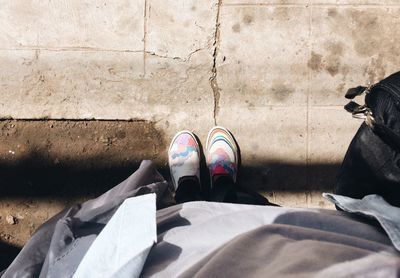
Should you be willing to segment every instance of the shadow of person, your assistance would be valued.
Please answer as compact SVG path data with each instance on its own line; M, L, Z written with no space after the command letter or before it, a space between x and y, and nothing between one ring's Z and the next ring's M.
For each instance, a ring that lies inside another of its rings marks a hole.
M17 256L21 249L15 246L9 244L2 241L0 241L0 272L8 267L14 259Z

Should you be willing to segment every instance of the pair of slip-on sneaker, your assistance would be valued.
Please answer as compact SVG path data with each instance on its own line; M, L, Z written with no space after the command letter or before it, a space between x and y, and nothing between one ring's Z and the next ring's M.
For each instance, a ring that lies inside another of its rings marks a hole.
M238 161L238 148L232 134L226 129L217 125L210 130L207 138L205 155L206 157L206 163L209 171L212 188L214 182L219 176L227 176L231 178L233 182L236 182ZM200 184L200 148L195 136L192 132L184 130L177 133L172 140L168 153L168 159L172 180L176 191L181 178L192 177L197 178Z

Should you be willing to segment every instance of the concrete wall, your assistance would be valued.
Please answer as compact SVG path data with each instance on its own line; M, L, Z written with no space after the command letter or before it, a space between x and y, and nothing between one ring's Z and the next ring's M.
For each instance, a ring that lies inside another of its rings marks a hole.
M341 109L346 100L342 97L348 87L375 82L399 68L400 56L400 0L215 0L211 1L189 0L118 0L110 1L86 0L54 1L44 0L0 0L0 117L18 119L131 119L151 122L165 134L165 143L180 129L192 129L204 140L209 129L215 124L226 126L234 133L241 147L243 164L254 171L248 171L245 178L253 178L260 184L270 183L277 188L285 189L296 183L294 190L300 190L311 185L324 185L329 167L339 163L359 123ZM299 202L312 202L313 194L300 193Z

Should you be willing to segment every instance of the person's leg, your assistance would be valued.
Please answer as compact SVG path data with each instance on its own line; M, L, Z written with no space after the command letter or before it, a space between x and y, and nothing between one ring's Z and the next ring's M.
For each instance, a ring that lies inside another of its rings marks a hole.
M175 194L175 200L178 204L186 202L202 200L201 188L200 181L196 178L198 177L182 177L179 181Z
M175 189L175 199L177 203L181 203L186 202L200 200L202 199L201 193L200 172L200 154L199 145L193 133L186 131L181 131L176 134L171 143L168 153L168 158L172 181Z
M210 200L216 202L224 202L241 204L260 205L265 205L276 206L278 205L269 202L267 198L258 193L242 187L237 184L235 184L231 178L227 176L219 176L213 183L213 187L210 196Z
M210 200L216 202L221 202L236 203L238 202L236 189L235 184L232 178L226 175L222 175L214 178L213 185L211 189Z

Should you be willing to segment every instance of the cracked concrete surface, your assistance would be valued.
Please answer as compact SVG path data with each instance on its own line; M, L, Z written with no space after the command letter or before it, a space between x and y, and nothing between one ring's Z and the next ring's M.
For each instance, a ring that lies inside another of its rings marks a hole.
M212 74L210 78L210 83L214 98L214 108L213 112L214 122L215 125L219 125L217 119L219 111L220 89L218 85L217 76L217 69L216 65L220 42L220 12L221 8L222 0L218 0L217 7L217 11L215 25L214 40L213 44L214 48L213 52L212 71L211 69Z
M157 152L159 166L165 166L167 141L180 129L192 129L203 142L212 125L223 125L233 132L241 148L243 170L240 181L264 193L274 202L289 206L330 207L319 195L320 191L331 189L338 168L346 149L360 122L352 119L342 108L346 101L342 96L348 87L370 84L399 69L400 61L399 45L400 41L400 2L395 0L214 0L206 2L198 0L161 1L157 0L75 1L0 1L0 119L41 120L45 123L47 119L75 120L135 120L149 123L164 136L163 149ZM154 143L148 150L143 143L143 154L153 155ZM6 163L8 158L4 156L1 162Z

